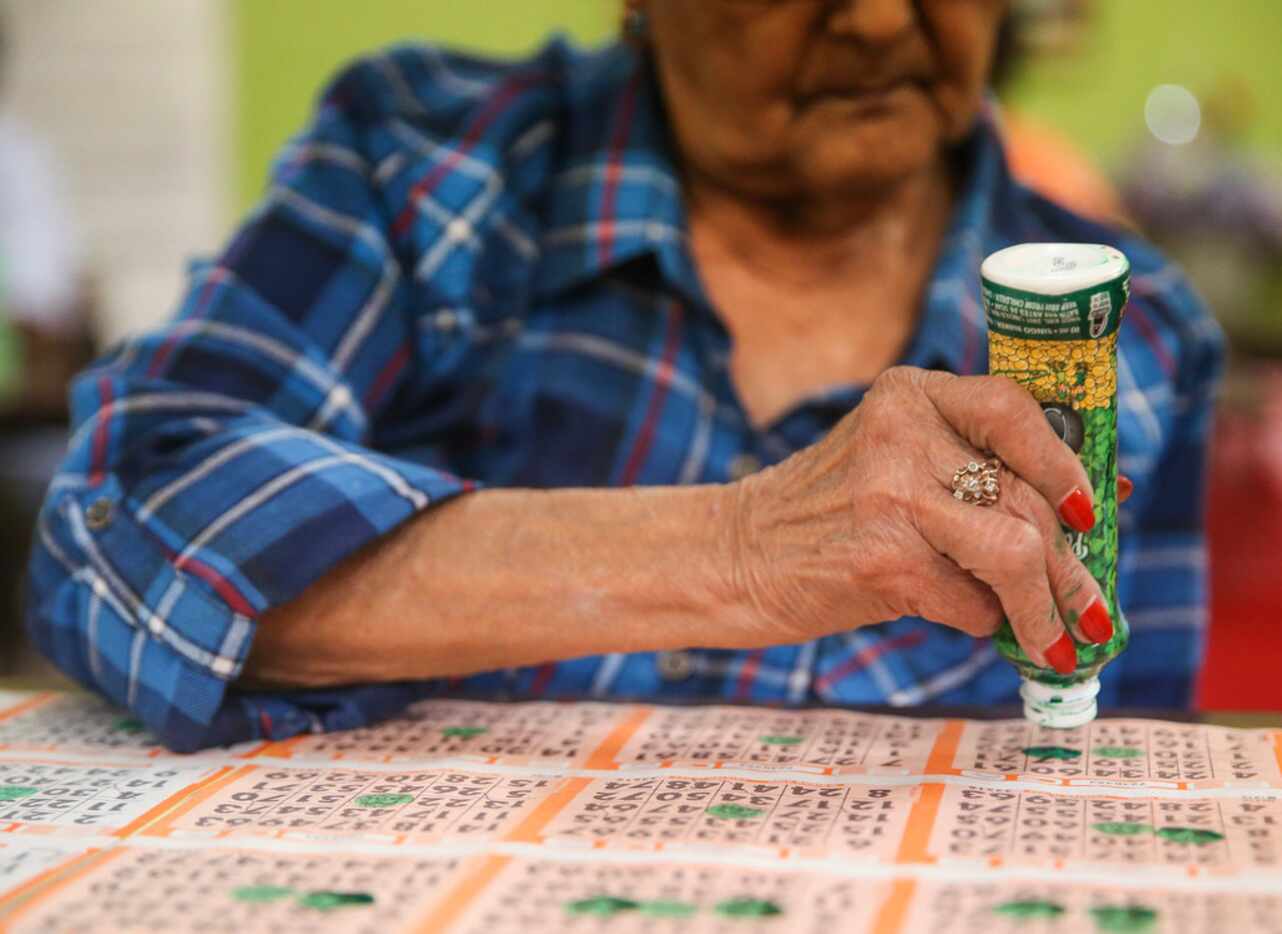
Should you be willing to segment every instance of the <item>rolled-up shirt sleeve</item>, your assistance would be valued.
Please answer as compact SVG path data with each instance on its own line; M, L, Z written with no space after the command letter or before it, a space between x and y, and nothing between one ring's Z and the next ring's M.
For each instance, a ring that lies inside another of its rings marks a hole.
M262 613L293 598L345 557L421 511L474 486L445 470L376 452L371 443L417 359L409 307L409 276L398 260L365 143L366 126L344 108L342 81L324 100L312 128L284 152L266 198L217 260L195 269L177 315L168 325L120 347L78 378L72 389L73 439L42 510L33 547L27 625L39 649L75 680L135 712L168 747L182 750L307 730L356 726L405 702L404 691L389 685L283 695L228 690L241 671Z

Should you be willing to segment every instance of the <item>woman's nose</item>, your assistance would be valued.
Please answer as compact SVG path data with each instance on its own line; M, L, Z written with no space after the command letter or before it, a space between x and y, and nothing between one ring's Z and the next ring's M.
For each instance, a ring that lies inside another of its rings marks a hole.
M829 30L833 33L873 45L886 43L895 39L912 26L916 19L915 0L838 0L833 4L828 23Z

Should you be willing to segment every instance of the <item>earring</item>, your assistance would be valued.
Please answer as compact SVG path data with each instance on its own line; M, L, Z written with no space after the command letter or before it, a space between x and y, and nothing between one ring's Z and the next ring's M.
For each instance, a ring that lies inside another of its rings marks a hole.
M623 35L625 40L635 45L644 45L648 39L649 23L648 15L641 7L638 0L628 0L623 20Z

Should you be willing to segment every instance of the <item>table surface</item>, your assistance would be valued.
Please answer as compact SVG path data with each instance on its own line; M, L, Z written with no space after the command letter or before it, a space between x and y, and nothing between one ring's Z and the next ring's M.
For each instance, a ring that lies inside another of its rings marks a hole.
M1053 731L1023 721L839 710L566 702L492 703L451 699L422 702L400 717L372 728L175 756L158 748L138 720L83 693L0 691L0 930L413 931L800 932L1161 932L1282 931L1282 729L1243 730L1192 722L1105 718L1079 730Z
M1270 711L1249 711L1215 710L1193 711L1155 708L1151 709L1126 709L1105 711L1104 716L1110 718L1128 718L1157 719L1179 722L1191 722L1238 728L1265 728L1282 729L1282 710ZM1020 709L1014 705L991 708L968 707L956 708L927 705L913 708L871 707L849 708L862 712L926 718L955 717L970 719L1008 719L1021 717ZM60 674L44 672L39 674L18 676L0 676L0 691L75 691L80 690Z

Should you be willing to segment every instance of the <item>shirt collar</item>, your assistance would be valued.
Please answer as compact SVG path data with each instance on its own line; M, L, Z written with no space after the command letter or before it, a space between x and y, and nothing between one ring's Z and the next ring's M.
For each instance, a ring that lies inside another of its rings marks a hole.
M599 276L642 255L655 255L664 278L690 297L703 297L686 242L686 217L668 138L662 103L652 71L642 56L626 45L617 44L585 56L569 77L562 152L568 152L551 184L536 289L544 294L560 291Z
M597 277L642 255L653 255L666 282L689 298L707 303L687 242L686 218L660 94L652 70L640 54L618 43L584 57L568 81L564 150L569 154L551 184L536 289L542 294L554 293ZM980 298L979 268L984 256L1014 241L997 232L998 202L1012 187L999 136L997 106L990 100L961 150L962 172L961 194L928 286L920 321L903 363L964 373L984 372L987 363L986 330Z

